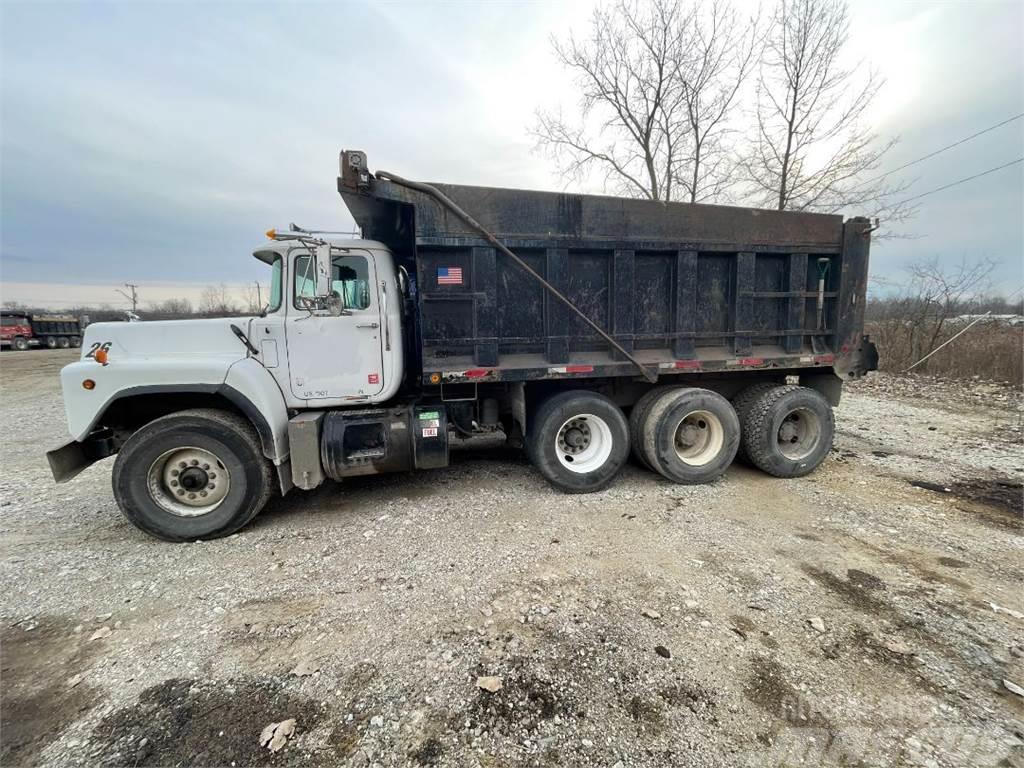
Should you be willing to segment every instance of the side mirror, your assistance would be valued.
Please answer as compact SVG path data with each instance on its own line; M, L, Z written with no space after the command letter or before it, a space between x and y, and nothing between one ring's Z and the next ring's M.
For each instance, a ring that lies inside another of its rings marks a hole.
M332 295L331 276L332 262L331 247L328 243L316 246L315 255L315 297L326 299Z
M332 291L324 300L324 308L330 316L335 317L350 314L346 311L343 297L338 291Z

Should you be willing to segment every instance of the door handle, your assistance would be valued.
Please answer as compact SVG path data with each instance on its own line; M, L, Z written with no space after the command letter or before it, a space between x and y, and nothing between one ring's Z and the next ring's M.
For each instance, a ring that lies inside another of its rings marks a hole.
M369 323L360 323L356 324L356 328L364 328L375 329L379 328L379 323L375 322L371 322Z

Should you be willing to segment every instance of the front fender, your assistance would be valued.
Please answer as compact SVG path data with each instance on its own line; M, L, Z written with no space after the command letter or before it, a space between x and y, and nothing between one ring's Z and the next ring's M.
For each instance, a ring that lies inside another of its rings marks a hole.
M224 381L227 391L222 392L256 425L260 435L265 455L277 465L289 457L289 446L287 436L289 419L283 394L276 380L264 366L251 358L240 359L230 367ZM231 393L236 393L242 397L238 398ZM265 425L260 424L261 417Z
M150 392L171 391L192 391L213 392L224 383L229 370L240 358L235 354L230 356L210 355L191 357L183 356L149 357L112 359L109 364L102 365L91 359L83 359L64 367L60 374L65 408L69 432L76 441L83 441L95 426L100 417L114 401L122 397ZM88 380L93 382L93 388L87 389L83 384Z

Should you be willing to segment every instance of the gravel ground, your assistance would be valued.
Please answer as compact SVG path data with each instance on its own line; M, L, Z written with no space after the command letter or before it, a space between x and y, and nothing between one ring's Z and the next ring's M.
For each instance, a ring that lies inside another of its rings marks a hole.
M278 765L627 766L797 764L1024 765L1024 698L1010 688L1024 684L1024 590L1022 586L1022 410L1018 393L982 382L966 385L876 375L849 388L838 411L835 451L816 473L801 480L777 480L738 465L712 486L677 487L631 465L605 493L566 497L549 488L518 455L493 442L466 444L446 471L361 479L275 500L245 531L222 541L174 545L148 539L124 522L111 499L108 459L62 487L52 484L42 453L66 435L56 376L69 351L1 354L4 473L0 478L3 765ZM276 752L260 746L261 731L278 722Z

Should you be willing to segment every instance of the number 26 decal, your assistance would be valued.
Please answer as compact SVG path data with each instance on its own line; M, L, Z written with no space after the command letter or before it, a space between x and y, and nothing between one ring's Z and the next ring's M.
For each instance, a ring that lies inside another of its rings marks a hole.
M96 342L92 343L90 349L84 356L84 358L95 358L96 353L101 350L105 352L109 351L112 345L112 342Z

